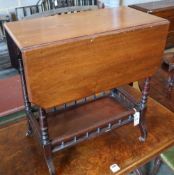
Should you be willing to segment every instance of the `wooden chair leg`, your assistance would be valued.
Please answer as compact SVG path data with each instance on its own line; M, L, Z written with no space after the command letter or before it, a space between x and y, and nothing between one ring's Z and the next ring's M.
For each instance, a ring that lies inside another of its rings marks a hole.
M52 154L51 145L48 132L48 125L47 118L45 110L41 109L39 111L39 120L41 132L41 141L43 146L44 154L45 159L49 170L50 175L54 175L56 174L54 164L52 158Z
M147 102L148 97L150 88L150 79L152 78L148 77L150 78L146 78L144 83L144 87L143 88L141 101L139 105L140 109L140 122L139 126L141 134L141 136L139 138L140 141L144 142L146 140L147 136L147 129L145 123L145 117Z
M154 165L152 170L150 174L151 175L156 175L158 172L161 165L162 161L159 155L154 161Z
M140 168L138 168L134 170L134 173L137 175L144 175L144 174Z

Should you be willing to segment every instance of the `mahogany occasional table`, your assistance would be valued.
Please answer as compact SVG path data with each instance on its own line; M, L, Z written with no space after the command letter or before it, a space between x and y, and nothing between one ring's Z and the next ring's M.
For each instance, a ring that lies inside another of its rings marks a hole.
M11 57L12 65L19 70L21 77L24 98L25 108L28 120L28 130L27 135L35 134L38 138L41 144L46 162L51 175L56 175L52 154L93 137L98 136L115 129L131 123L139 126L140 136L138 141L145 142L147 137L147 130L145 121L150 83L150 77L156 72L160 65L162 55L165 45L169 24L167 20L154 16L126 7L120 8L104 9L81 13L41 18L5 24L6 33L9 52ZM133 97L129 92L124 89L118 87L143 78L145 79L141 98L138 99ZM33 110L33 106L37 107L37 112ZM61 165L57 172L61 173ZM74 156L78 156L78 151Z

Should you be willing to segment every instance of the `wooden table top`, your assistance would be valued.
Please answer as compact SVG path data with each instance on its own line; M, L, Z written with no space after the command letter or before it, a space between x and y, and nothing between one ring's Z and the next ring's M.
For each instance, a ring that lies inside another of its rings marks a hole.
M128 31L149 26L153 26L158 23L166 23L167 21L161 18L149 15L131 8L127 7L119 7L121 8L102 9L79 13L66 15L58 15L30 20L6 23L5 26L6 29L16 43L20 49L24 49L32 47L38 47L36 46L52 43L58 43L70 42L76 40L80 40L83 38L90 38L92 39L99 35L102 35L107 33L109 34Z
M166 10L174 9L174 1L168 0L163 0L161 1L150 2L144 3L131 5L128 7L132 7L139 10L150 13L161 11Z
M110 170L109 166L116 163L122 169L115 175L124 175L147 162L166 149L174 144L174 134L173 136L174 128L174 114L152 99L149 99L148 105L147 116L148 137L146 143L141 143L138 141L139 129L131 125L128 125L115 130L102 136L86 141L71 148L60 152L54 155L55 166L60 168L58 170L59 175L110 175L114 174ZM41 152L38 146L33 138L25 138L26 121L22 121L15 124L0 129L0 154L1 158L0 169L0 174L3 175L21 174L30 175L47 175L48 171ZM136 90L130 87L125 87L128 91L136 96L140 96L140 93Z

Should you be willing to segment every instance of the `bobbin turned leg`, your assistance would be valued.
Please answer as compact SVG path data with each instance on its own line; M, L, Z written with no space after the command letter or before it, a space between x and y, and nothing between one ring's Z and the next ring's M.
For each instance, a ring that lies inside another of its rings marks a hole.
M52 154L51 145L48 132L48 127L47 118L45 110L41 109L39 111L39 119L41 134L41 141L43 146L44 154L45 159L49 170L50 175L55 175L56 173L55 174L55 169L52 158Z
M25 79L23 65L21 56L20 53L18 57L19 67L19 71L21 79L22 87L23 96L25 109L26 114L27 118L28 128L26 134L26 136L32 136L33 133L32 128L30 121L29 116L31 112L31 103L29 101L27 92Z
M149 77L147 78L146 78L144 82L144 86L143 88L141 101L139 105L140 111L140 122L139 126L141 134L141 136L139 138L140 141L144 142L146 140L147 136L147 129L145 123L145 116L147 104L148 94L149 96L150 84L150 80L151 78Z

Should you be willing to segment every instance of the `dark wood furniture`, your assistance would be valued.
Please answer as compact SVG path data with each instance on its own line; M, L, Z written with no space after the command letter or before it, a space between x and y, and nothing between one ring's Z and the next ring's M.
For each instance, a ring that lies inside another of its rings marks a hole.
M172 90L174 87L174 52L168 52L170 53L165 53L163 57L163 69L167 69L168 75L169 73L168 78L168 93L170 94Z
M174 65L174 53L172 52L168 52L163 55L163 63L161 66L161 67L153 77L152 75L151 84L150 96L163 105L167 108L174 113ZM173 159L174 155L174 147L171 148L165 152L164 152L158 157L155 160L154 168L152 174L155 175L156 175L159 169L162 162L164 162L169 165L170 168L173 169L174 165ZM139 81L140 90L141 89L143 89L143 81Z
M104 9L87 12L68 15L54 16L41 19L21 21L13 23L9 23L5 25L7 38L12 65L19 69L21 76L24 98L25 107L28 119L29 127L28 134L31 134L33 129L38 136L44 149L45 158L51 175L55 174L55 169L52 160L52 153L63 149L78 143L89 138L96 136L129 123L133 122L135 114L139 114L138 125L140 129L141 133L140 141L145 141L147 134L144 120L151 76L153 75L160 65L167 34L169 24L167 20L146 14L127 7L122 8ZM131 96L123 89L117 87L144 78L145 80L141 100L135 99ZM53 133L48 132L48 125L52 126L55 122L57 126ZM32 105L38 106L39 117L33 112ZM51 112L53 108L56 112Z
M168 66L165 62L164 64L162 64L160 69L156 72L156 74L152 76L151 83L151 85L150 96L163 105L173 112L174 112L174 91L173 87L174 87L173 83L171 80L170 76L172 73L172 69L169 69L169 64ZM164 54L163 60L164 59L166 63L168 59L166 58L173 58L172 55L174 55L174 53L166 53L168 54ZM138 82L141 90L143 89L143 80L142 80ZM168 71L170 70L170 72Z
M170 21L170 25L168 35L166 46L166 48L169 48L174 46L174 1L168 0L162 0L164 1L159 1L143 3L139 4L130 5L129 7L145 12L151 14L164 18Z
M174 122L174 114L158 103L154 99L149 98L146 116L146 120L148 131L148 138L146 142L140 143L136 138L138 137L139 133L137 129L131 125L124 126L103 135L104 136L92 139L60 152L54 155L55 166L59 167L59 174L64 175L109 175L113 174L109 167L111 165L116 163L121 169L114 175L126 175L138 167L142 166L174 144L173 130ZM0 144L1 142L0 153L1 157L0 170L1 175L23 174L30 175L48 175L47 169L43 160L42 153L34 139L26 139L24 134L26 127L26 120L23 121L19 122L0 129ZM141 93L133 88L126 86L124 90L126 91L136 99L141 98ZM49 131L50 133L54 133L54 128L58 127L55 121Z

